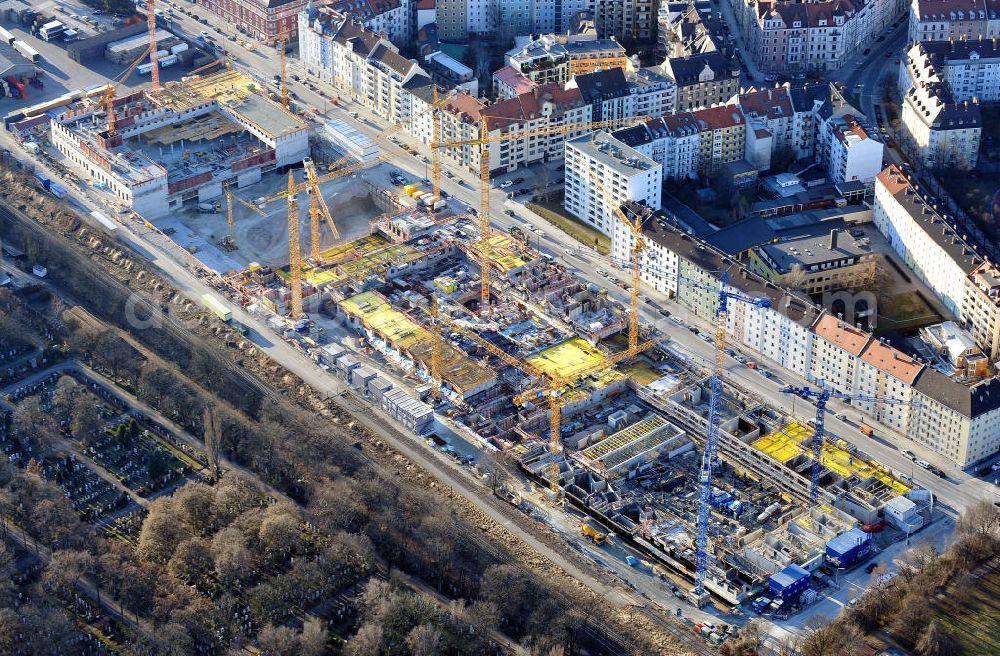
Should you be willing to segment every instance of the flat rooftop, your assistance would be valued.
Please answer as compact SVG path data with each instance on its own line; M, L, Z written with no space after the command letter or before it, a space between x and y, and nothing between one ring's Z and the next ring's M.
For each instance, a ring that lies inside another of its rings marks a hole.
M533 366L540 369L551 377L558 377L571 378L586 370L591 369L607 359L605 354L581 338L575 337L547 348L526 358L527 362Z
M146 92L153 102L176 112L186 111L213 101L232 113L255 125L271 137L306 128L306 123L265 96L255 80L237 71L226 69L186 82L174 82L166 84L157 92Z
M628 177L659 166L656 162L611 135L604 130L581 136L567 142L567 146L571 146L589 158L603 164L607 167Z
M340 307L347 315L355 318L394 348L426 367L430 366L433 338L430 332L393 307L384 297L375 292L365 292L339 302ZM442 344L440 367L444 381L460 392L464 392L491 385L496 379L495 373L488 367L470 358L445 340Z
M898 495L908 492L910 488L894 478L884 469L876 463L867 461L846 450L840 440L824 442L821 458L821 463L828 469L845 479L854 476L861 480L877 480ZM780 430L764 436L753 442L752 446L784 464L801 454L811 458L811 441L814 431L811 427L797 422L792 422Z
M837 231L835 241L831 232L811 231L797 236L784 238L779 242L760 246L781 272L790 272L796 265L807 271L811 268L825 263L848 259L853 259L875 253L866 240L857 240L845 231Z

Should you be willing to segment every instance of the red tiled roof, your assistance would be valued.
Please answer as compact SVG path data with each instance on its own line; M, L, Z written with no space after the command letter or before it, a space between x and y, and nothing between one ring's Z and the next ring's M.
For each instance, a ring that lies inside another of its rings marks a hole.
M525 93L535 88L537 84L512 66L506 66L492 73L494 77L513 89L516 94Z
M900 169L895 165L890 165L883 170L877 177L887 189L891 195L895 196L898 193L909 186L909 183Z
M419 0L416 5L416 10L421 10L436 9L435 0Z
M745 119L739 107L735 105L728 105L726 106L711 107L694 111L693 113L699 125L700 129L709 129L714 130L732 127L745 123Z
M787 88L782 87L763 89L742 94L738 98L738 102L745 113L752 114L770 119L793 116L794 112L791 100Z
M814 333L853 355L860 355L868 343L872 339L871 335L846 323L831 315L826 314L817 322Z
M924 365L903 354L897 350L876 340L872 340L861 356L862 359L882 371L909 385L913 384Z

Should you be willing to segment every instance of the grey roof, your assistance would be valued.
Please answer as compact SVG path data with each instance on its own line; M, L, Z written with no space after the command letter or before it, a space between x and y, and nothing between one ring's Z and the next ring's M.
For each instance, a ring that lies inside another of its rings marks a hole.
M931 205L915 192L910 185L906 184L893 195L895 199L925 233L942 248L949 257L961 268L964 273L968 274L982 263L982 259L951 223L943 218Z
M581 75L575 76L576 83L586 103L593 103L616 98L624 97L629 95L629 90L625 74L620 68L612 68Z
M785 238L778 242L761 246L761 248L775 264L781 272L788 272L797 264L807 271L810 266L819 265L833 261L852 260L875 253L871 247L858 242L847 232L843 231L837 226L823 231L813 229L791 237ZM836 247L832 246L832 231L836 231Z
M109 43L134 36L140 33L149 31L146 22L141 22L108 31L97 33L91 36L67 44L66 49L72 59L74 53L88 51L95 48L100 48L102 52L104 47Z
M16 50L14 47L4 42L0 42L0 77L4 78L10 76L18 78L25 78L32 77L35 73L35 68L33 64Z
M728 60L721 52L713 51L680 58L670 58L665 62L665 66L679 87L700 84L699 76L707 65L712 70L716 80L726 79L732 77L731 68Z
M996 377L969 387L930 367L926 367L914 383L914 389L966 417L973 418L1000 409L1000 377Z
M580 136L567 142L567 145L571 145L592 159L601 163L611 169L619 172L628 177L642 171L647 171L660 165L655 161L622 143L605 131L601 130L596 132Z
M433 90L434 84L430 78L421 74L415 74L401 86L415 96L428 103L433 103L434 99L434 94ZM439 99L443 97L445 92L439 89Z
M817 102L823 103L820 113L822 118L829 118L832 114L832 97L830 85L825 83L818 83L788 88L788 92L795 112L807 112L813 110Z
M820 310L807 298L780 287L751 271L721 251L699 239L689 235L665 220L657 220L652 209L645 205L634 201L630 201L621 206L627 217L633 218L638 213L642 217L644 237L649 240L659 244L707 272L720 276L723 271L730 273L730 286L750 297L758 298L765 297L770 300L773 309L793 321L802 325L810 325L820 316Z
M992 58L1000 58L1000 43L996 39L966 39L946 41L924 41L918 43L919 47L928 57L932 66L937 67L950 60L967 60L975 52L978 56L981 63L985 63L981 60Z
M760 217L751 217L724 228L705 238L705 242L725 253L734 256L756 246L769 243L777 239L777 235L764 219Z

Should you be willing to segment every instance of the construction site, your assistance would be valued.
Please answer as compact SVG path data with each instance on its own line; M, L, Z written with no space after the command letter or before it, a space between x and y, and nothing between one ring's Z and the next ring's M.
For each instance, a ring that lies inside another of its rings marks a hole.
M440 124L433 147L433 180L403 186L397 173L384 182L371 171L392 158L368 148L331 162L312 157L309 125L287 110L287 90L275 102L253 77L215 61L215 72L194 71L182 81L159 84L154 53L151 87L118 97L114 83L44 110L50 118L52 141L65 157L115 194L122 203L223 276L225 294L323 366L338 371L382 408L420 435L438 423L482 450L504 453L553 506L572 505L598 524L691 583L690 599L701 606L713 599L725 607L748 602L782 612L809 602L807 579L829 563L841 569L857 566L880 531L912 533L929 521L934 499L845 442L830 439L721 379L727 301L766 307L767 299L747 298L700 280L690 283L719 299L716 363L707 367L678 356L667 335L639 322L641 225L614 211L632 232L630 304L625 306L516 234L496 231L490 219L489 148L485 125L480 142L482 203L475 215L458 214L441 201L439 151L460 145L440 143ZM156 51L155 28L150 28L150 48L132 66ZM224 321L231 321L223 305L205 302ZM791 576L786 595L768 595ZM596 124L564 126L563 132L594 128ZM449 98L444 94L430 109L435 113ZM389 139L399 124L374 140ZM523 138L515 131L497 139Z

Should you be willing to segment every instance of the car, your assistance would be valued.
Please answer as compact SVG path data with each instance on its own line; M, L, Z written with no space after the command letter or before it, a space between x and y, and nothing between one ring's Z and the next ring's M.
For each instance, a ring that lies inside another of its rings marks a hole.
M200 33L200 36L203 38L207 38L210 36L208 31L204 30L203 29Z
M599 275L607 279L610 275L606 270L602 269L597 269L596 271L598 275Z
M431 181L427 178L425 178L420 181L425 185L431 185Z
M822 573L828 576L833 576L834 574L834 570L828 566L827 565L823 565L819 567L819 569Z
M902 449L900 452L903 456L911 460L915 461L917 459L916 458L915 454L911 451L907 449Z
M870 563L864 568L865 573L871 574L879 565L878 561L874 561Z
M841 421L846 421L848 416L844 413L835 413L835 418Z
M877 39L878 42L881 42L885 40L885 35L883 34L884 35L880 35Z
M512 186L514 182L510 180L506 180L501 182L498 186L498 188L502 189L506 189Z
M766 378L770 378L774 375L769 371L763 368L759 369L759 373Z
M665 309L662 308L658 310L658 313L662 316L669 318L671 316L669 311Z
M869 55L871 51L871 50L869 47L867 50L866 48L863 52L864 55Z
M533 232L536 230L534 225L531 223L524 223L524 228L529 231Z
M930 466L929 471L940 478L945 479L947 478L947 474L939 468L933 465Z
M516 215L516 213L512 210L509 209L505 211L505 214L511 217L515 217Z
M990 467L990 471L993 472L1000 470L1000 462L996 462L998 463L993 463Z
M931 467L930 463L922 459L917 459L913 461L917 465L925 469L930 471Z
M524 182L526 180L522 177L519 177L513 180L514 185L515 184L520 184Z

